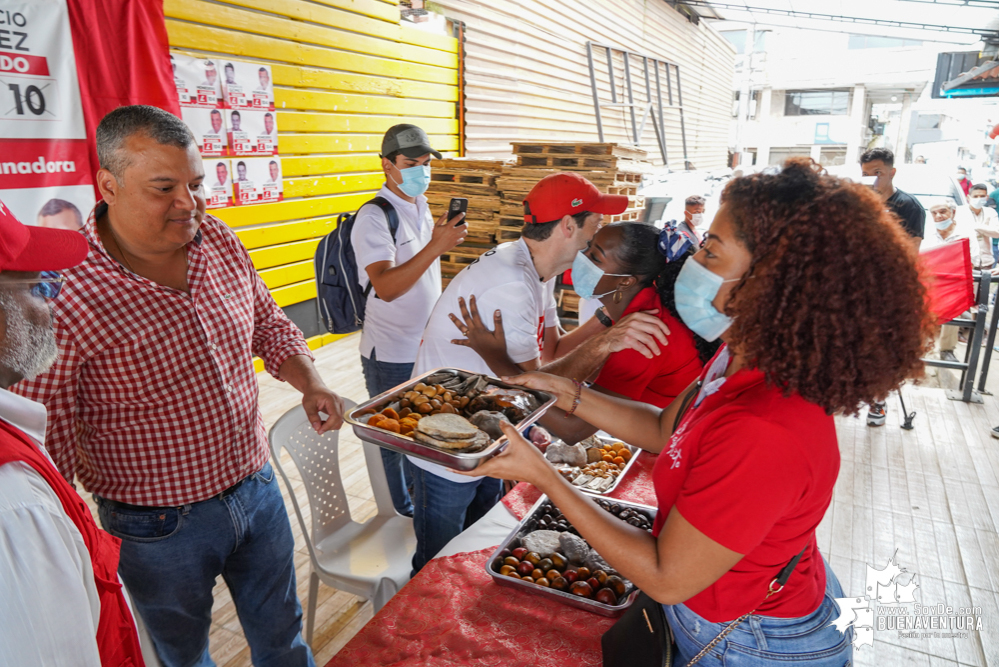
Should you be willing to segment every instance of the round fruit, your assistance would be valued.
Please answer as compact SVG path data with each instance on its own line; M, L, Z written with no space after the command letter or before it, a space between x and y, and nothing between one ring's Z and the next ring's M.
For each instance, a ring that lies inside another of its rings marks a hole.
M511 566L516 567L520 564L520 560L513 556L508 556L503 559L503 563Z
M559 590L564 591L568 589L571 583L562 576L555 576L550 582L550 587Z
M592 573L592 577L598 580L598 582L602 585L605 583L609 575L603 570L597 570Z
M561 571L565 569L568 565L568 561L566 557L561 554L556 552L551 555L550 558L555 568Z
M542 578L544 578L544 573L541 569L535 568L531 573L532 578L536 580Z
M563 574L563 578L565 578L570 584L574 583L578 580L579 576L577 571L572 570L568 570Z
M619 597L625 595L626 585L621 577L614 575L609 575L604 583L605 587L613 591Z
M536 584L543 587L550 587L550 583L548 579L544 577L539 578L535 579L535 584Z
M600 582L594 577L589 577L586 581L594 591L595 591L601 588Z
M521 578L518 573L514 570L509 572L504 575L515 579L519 579Z
M508 549L503 549L499 554L499 558L502 559L512 555L512 552Z
M589 568L585 567L580 567L577 571L578 577L580 581L588 579L591 575Z
M528 552L522 559L531 563L536 566L542 559L538 553L534 552Z
M513 572L516 572L516 568L514 566L503 564L499 570L500 575L508 575Z
M552 559L548 558L543 558L537 565L538 569L539 569L546 573L554 567Z
M570 592L571 594L586 598L591 598L593 595L593 589L589 584L583 581L577 581L571 585Z
M595 598L597 601L612 606L616 606L618 602L617 596L614 591L608 588L603 588L597 591Z
M518 559L518 560L522 560L529 550L523 547L519 547L512 550L512 555Z
M527 561L522 561L516 566L518 573L524 576L530 576L534 569L534 565Z

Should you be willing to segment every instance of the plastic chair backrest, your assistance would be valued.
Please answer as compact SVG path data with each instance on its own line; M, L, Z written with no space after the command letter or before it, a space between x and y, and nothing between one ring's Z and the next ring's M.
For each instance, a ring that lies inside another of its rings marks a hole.
M365 460L371 486L376 503L378 516L398 516L392 502L381 454L381 448L362 439Z
M340 472L338 454L338 431L333 431L320 435L316 434L309 423L303 407L297 406L286 413L275 423L269 434L273 458L279 462L282 448L287 449L299 472L305 487L311 510L312 520L311 542L316 545L352 520ZM344 399L347 411L357 405L353 401ZM300 511L295 501L296 510Z

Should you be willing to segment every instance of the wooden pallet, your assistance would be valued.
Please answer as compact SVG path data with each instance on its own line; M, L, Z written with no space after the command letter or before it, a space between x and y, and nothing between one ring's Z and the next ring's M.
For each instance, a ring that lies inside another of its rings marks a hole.
M525 167L543 167L563 169L612 169L617 166L618 158L611 156L571 155L556 155L518 154L518 166Z
M481 197L499 196L499 192L495 184L468 183L454 182L432 181L429 186L427 191L428 195L433 194L440 196L455 197L468 197L470 196Z
M431 182L447 182L473 184L494 185L495 181L499 174L494 171L485 171L458 169L433 169L431 172Z
M432 160L431 169L432 174L440 170L471 170L480 171L499 172L506 166L512 163L510 160L504 160L496 159L492 160L486 159L450 158L446 158L439 160Z
M475 210L486 211L500 211L501 201L499 196L490 196L464 195L464 198L468 199L468 205L469 217L471 217L471 211ZM427 190L427 198L432 210L436 210L436 207L441 207L442 211L446 209L452 198L450 194L431 191Z
M605 155L638 160L645 160L649 153L642 149L628 146L624 146L614 143L589 143L567 142L557 142L555 143L513 143L513 153L518 154L551 154Z
M610 216L604 220L610 223L626 221L641 221L644 215L644 209L630 209L621 214Z
M563 313L570 313L578 315L579 311L579 306L581 298L571 288L563 288L560 292L558 301L558 305Z
M497 243L504 243L510 241L515 241L521 237L522 227L515 228L507 227L497 227L495 236Z

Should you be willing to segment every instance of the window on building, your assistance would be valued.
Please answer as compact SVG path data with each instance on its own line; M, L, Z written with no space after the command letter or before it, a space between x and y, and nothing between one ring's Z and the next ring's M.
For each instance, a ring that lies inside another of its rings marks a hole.
M940 125L940 116L936 114L920 114L917 118L916 128L920 130L939 129Z
M822 148L820 152L820 164L825 167L843 165L846 163L846 157L847 149L844 147L831 147L827 148Z
M904 39L900 38L871 35L849 34L848 49L889 48L895 48L917 46L922 46L923 40Z
M768 166L779 166L783 164L786 159L793 157L810 157L811 153L811 146L804 146L802 147L772 147L769 153Z
M737 54L745 54L746 50L747 30L738 30L736 31L721 31L722 36L734 46ZM766 31L756 31L755 35L755 52L761 52L765 51L765 41Z
M749 120L756 120L760 91L751 91L749 109ZM733 94L732 118L738 118L740 100L741 96L741 91L735 91Z
M814 115L848 115L850 96L850 90L804 90L802 91L787 91L785 97L785 116Z

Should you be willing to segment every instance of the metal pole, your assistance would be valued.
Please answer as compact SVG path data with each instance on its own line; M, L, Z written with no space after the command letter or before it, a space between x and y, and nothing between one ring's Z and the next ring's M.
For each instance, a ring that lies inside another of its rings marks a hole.
M598 94L593 57L592 42L587 42L587 53L589 72L591 83L592 93L598 133L598 139L600 143L604 143L604 136L602 124L602 119Z
M630 67L630 52L622 50L624 58L624 66L627 90L628 100L632 129L633 142L637 147L639 144L639 140L637 126L637 121L635 112L633 91Z
M658 114L657 133L664 164L667 168L668 166L664 118L662 100L662 94L660 76L660 60L654 60L658 107ZM666 66L668 75L668 63Z
M992 315L989 326L989 332L986 347L986 352L981 369L978 389L981 394L992 395L986 389L986 383L988 375L992 352L994 348L997 331L997 325L999 325L999 306L992 306Z
M974 380L981 349L981 344L985 327L986 314L988 309L989 289L991 275L989 271L981 271L978 300L979 304L979 315L976 319L973 334L969 341L969 357L968 362L969 366L966 372L966 376L962 378L963 390L962 401L972 403L974 390ZM981 402L980 396L976 402Z
M606 47L607 62L611 94L612 102L616 104L617 102L615 79L612 60L613 56L611 47Z
M681 88L679 67L676 65L677 89L677 98L679 110L684 161L684 166L687 170L691 169L691 163L689 162L687 144L685 132L684 115Z

